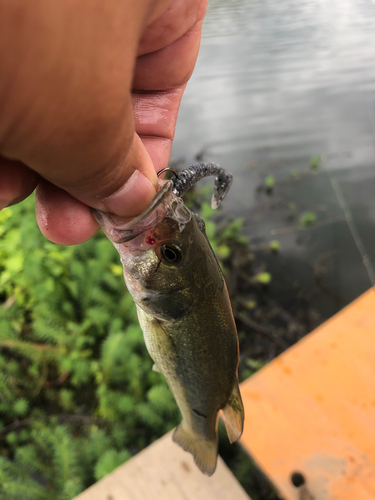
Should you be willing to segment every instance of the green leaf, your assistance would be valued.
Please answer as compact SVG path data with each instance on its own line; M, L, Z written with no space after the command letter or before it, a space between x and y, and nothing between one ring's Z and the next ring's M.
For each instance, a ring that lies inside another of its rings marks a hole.
M272 252L276 252L275 253L280 251L280 242L277 240L273 240L269 243L269 247Z
M22 398L16 401L13 406L13 411L15 415L19 416L23 416L27 413L29 405L29 403L26 399Z
M300 225L303 227L307 227L312 225L316 222L317 218L316 214L313 212L309 212L309 211L303 213L300 218Z
M265 184L267 189L272 190L274 188L275 184L275 180L274 176L270 175L268 175L265 179Z
M115 264L111 264L110 268L113 275L117 277L120 276L122 276L123 272L123 267L121 265Z
M259 283L267 285L268 284L271 282L272 278L271 274L267 272L261 272L254 276L254 280Z
M131 454L127 450L117 451L114 449L109 449L101 456L97 463L95 467L95 476L96 480L100 480L130 458L131 458Z
M319 155L313 155L315 156L311 157L309 165L311 170L318 170L321 160L321 156Z
M229 246L225 245L221 245L216 248L216 253L219 259L224 259L228 258L231 252Z
M60 403L64 411L69 411L73 409L74 407L74 393L72 390L66 389L65 388L61 390L59 394L60 398Z

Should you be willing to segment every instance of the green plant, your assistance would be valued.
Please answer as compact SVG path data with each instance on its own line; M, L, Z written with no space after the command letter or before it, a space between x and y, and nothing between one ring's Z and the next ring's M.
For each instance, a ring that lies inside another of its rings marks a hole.
M276 253L280 251L280 242L277 240L273 240L269 243L269 247L272 252Z
M308 211L303 213L302 214L300 218L300 225L303 227L307 227L312 225L316 222L317 218L316 214L313 212Z
M271 192L273 189L275 185L275 180L274 176L270 175L268 175L265 180L265 184L267 191Z
M321 159L320 155L314 155L310 160L310 161L309 165L311 170L317 171L319 167L321 160Z
M31 199L21 204L0 212L0 350L0 497L5 500L19 498L68 500L178 423L178 410L162 376L152 371L152 362L146 350L132 298L125 287L118 255L111 243L100 233L87 243L74 247L60 247L47 241L37 230Z
M272 277L270 273L266 272L261 272L257 274L253 278L255 282L266 285L270 283L272 279Z
M179 411L162 375L152 371L152 360L147 353L132 297L127 292L122 275L122 268L117 251L101 232L84 244L73 247L63 247L52 244L41 235L36 225L32 198L0 213L0 500L69 500L176 425L180 419ZM223 226L220 231L213 220L214 214L207 203L201 208L210 240L220 259L226 261L236 245L247 242L241 234L242 220L237 220Z

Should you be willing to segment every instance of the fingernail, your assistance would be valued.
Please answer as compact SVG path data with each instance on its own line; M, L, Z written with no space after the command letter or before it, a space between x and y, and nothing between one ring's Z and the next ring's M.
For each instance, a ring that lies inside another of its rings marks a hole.
M103 205L111 212L120 216L129 217L133 217L138 215L147 208L156 193L156 188L142 172L136 170L122 188L112 195L102 200Z

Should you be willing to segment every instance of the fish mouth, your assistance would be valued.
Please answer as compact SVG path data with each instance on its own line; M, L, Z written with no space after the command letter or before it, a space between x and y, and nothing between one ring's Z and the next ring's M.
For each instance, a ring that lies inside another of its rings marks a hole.
M114 214L108 213L92 208L91 211L95 219L106 235L114 244L120 244L130 241L149 229L156 226L164 217L168 209L166 201L170 196L173 188L172 180L166 181L159 179L159 190L149 206L142 214L130 220L118 217Z

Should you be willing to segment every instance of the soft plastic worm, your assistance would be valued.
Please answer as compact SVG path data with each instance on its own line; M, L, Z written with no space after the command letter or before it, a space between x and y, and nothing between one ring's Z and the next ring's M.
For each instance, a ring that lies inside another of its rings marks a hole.
M172 177L173 187L172 192L181 198L194 184L195 184L204 177L215 176L214 190L211 202L212 208L216 209L221 203L225 197L232 183L233 176L218 165L214 163L205 163L201 162L190 166L180 172L179 171L173 179Z

